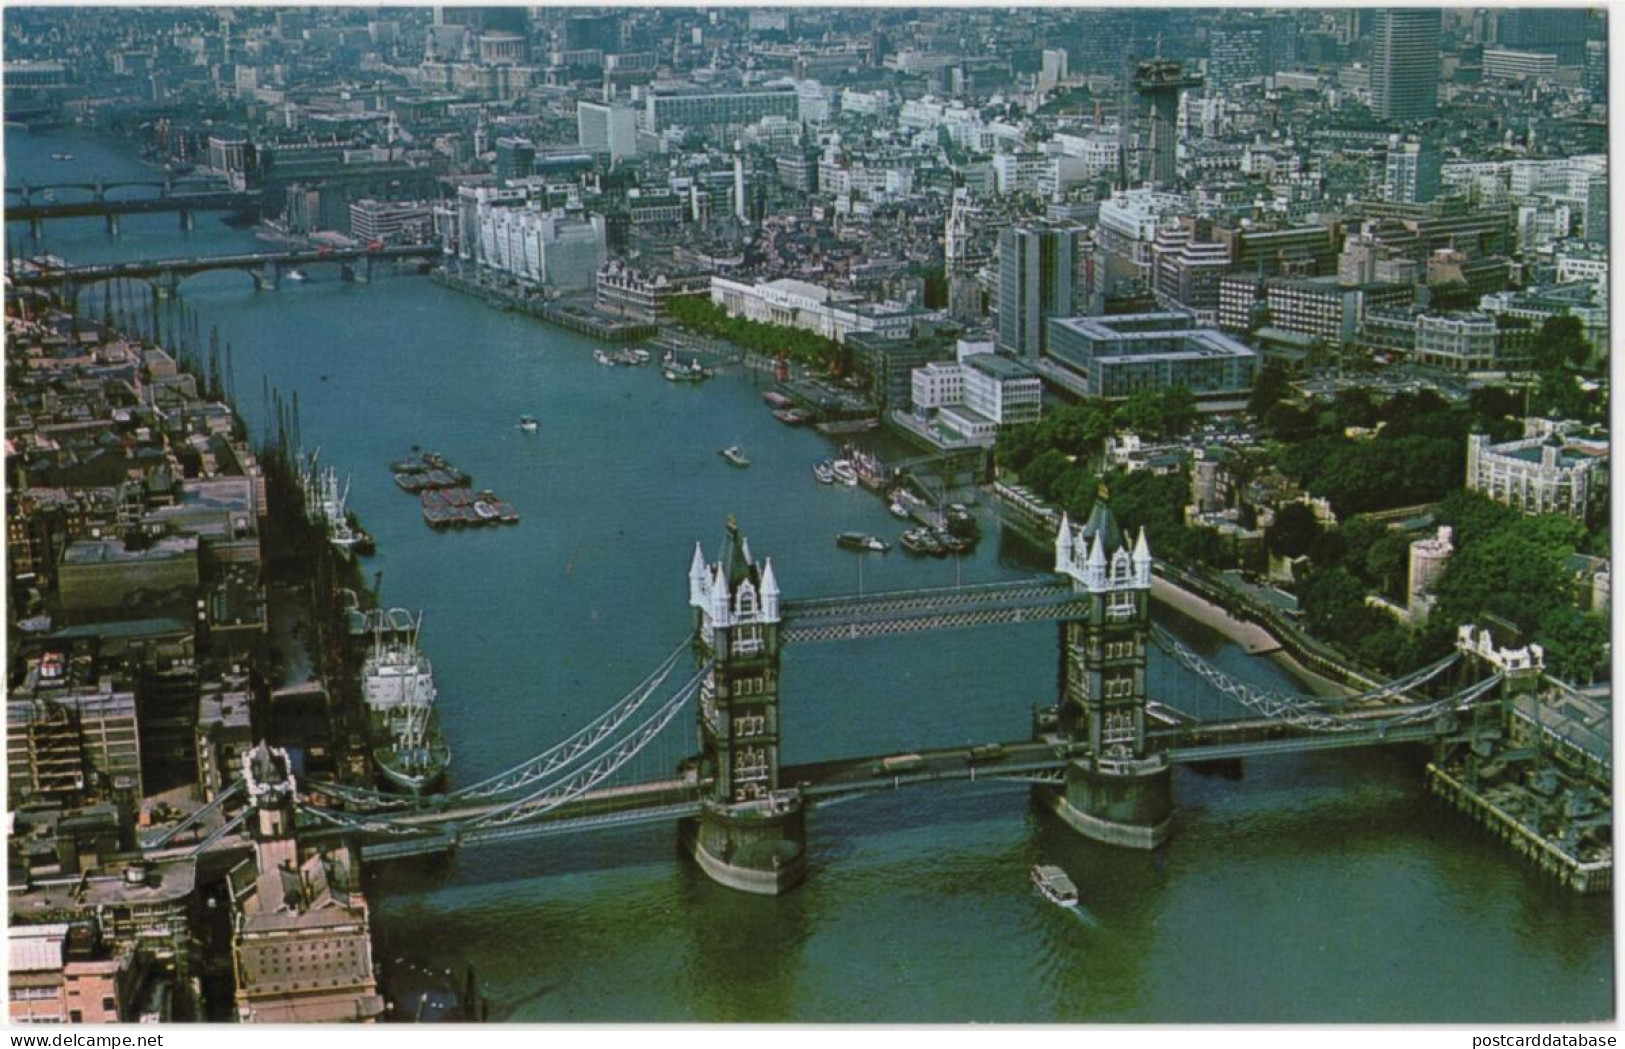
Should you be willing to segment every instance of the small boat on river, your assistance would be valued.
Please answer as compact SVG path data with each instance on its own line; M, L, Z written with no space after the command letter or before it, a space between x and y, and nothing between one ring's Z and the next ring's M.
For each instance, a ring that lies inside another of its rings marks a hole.
M890 547L888 543L872 535L858 532L843 532L836 537L837 546L847 549L870 552L886 553Z
M1052 865L1035 865L1032 869L1031 876L1033 883L1044 897L1059 906L1070 908L1079 905L1078 889L1061 867Z

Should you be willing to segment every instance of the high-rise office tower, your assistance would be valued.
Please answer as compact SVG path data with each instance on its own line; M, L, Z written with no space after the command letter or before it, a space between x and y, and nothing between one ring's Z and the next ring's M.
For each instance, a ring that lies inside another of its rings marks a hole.
M1591 36L1589 9L1584 8L1539 7L1510 9L1500 12L1498 23L1498 42L1505 48L1534 51L1557 55L1559 65L1579 65L1583 63L1586 40Z
M610 54L620 49L620 18L613 14L596 15L574 15L563 22L562 43L565 50L600 50Z
M496 174L499 182L506 184L509 180L526 178L534 173L536 151L532 140L519 137L502 137L497 140L495 149L496 155Z
M1593 101L1606 102L1608 91L1607 41L1595 40L1586 43L1582 76L1582 86L1591 96Z
M578 104L578 140L580 145L594 152L610 154L612 162L636 156L636 110L631 106L583 101Z
M1066 225L1052 226L1027 225L1010 227L1002 232L999 243L998 347L1030 361L1038 358L1045 345L1048 318L1072 316L1085 312L1088 290L1085 278L1089 257L1090 239L1087 227Z
M1397 203L1427 203L1438 195L1441 183L1440 162L1438 152L1431 143L1414 139L1402 140L1397 135L1392 137L1386 156L1384 188L1385 199Z
M1408 120L1425 119L1435 115L1441 64L1440 43L1441 16L1437 9L1379 9L1374 16L1371 64L1371 109L1379 119Z
M1269 71L1269 35L1265 24L1259 21L1248 23L1233 23L1214 27L1209 33L1209 56L1207 68L1207 80L1221 92L1242 83L1259 80Z
M1168 186L1174 182L1176 170L1177 125L1180 95L1185 89L1202 86L1202 76L1185 72L1179 62L1160 58L1138 63L1131 83L1138 97L1139 149L1138 181Z

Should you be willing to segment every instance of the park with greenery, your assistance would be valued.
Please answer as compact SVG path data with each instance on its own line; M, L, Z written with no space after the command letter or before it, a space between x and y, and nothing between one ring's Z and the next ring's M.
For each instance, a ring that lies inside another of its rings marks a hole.
M677 296L670 301L668 308L672 321L699 333L723 339L752 352L768 356L784 356L792 360L843 373L849 363L849 351L836 341L802 329L753 321L742 317L730 317L725 308L702 296Z
M1102 480L1107 482L1114 511L1127 529L1144 527L1157 557L1189 569L1262 571L1262 553L1299 561L1294 582L1305 629L1367 666L1393 675L1427 664L1450 650L1458 623L1499 621L1546 648L1548 666L1570 680L1585 682L1607 673L1608 625L1604 614L1575 607L1577 581L1570 555L1609 556L1607 509L1587 523L1556 515L1523 515L1464 488L1467 436L1478 431L1501 441L1521 435L1524 415L1552 414L1596 421L1607 400L1582 387L1571 348L1528 388L1481 386L1457 404L1426 388L1384 396L1363 387L1348 387L1329 400L1294 401L1289 377L1272 364L1262 368L1248 407L1264 440L1250 451L1227 450L1227 466L1238 485L1273 470L1330 505L1339 523L1323 526L1309 506L1298 501L1279 508L1253 555L1213 530L1185 524L1184 507L1191 501L1189 467L1168 474L1103 469L1106 437L1130 430L1148 441L1174 441L1190 433L1197 417L1188 391L1145 392L1118 404L1092 399L1052 410L1039 422L1000 433L996 450L998 468L1074 518L1088 514ZM1405 607L1410 543L1416 536L1365 515L1415 506L1454 530L1455 553L1435 587L1437 602L1427 621L1413 625L1367 603L1368 594ZM1566 324L1554 332L1559 344L1572 332ZM1254 518L1243 508L1241 526L1254 527Z

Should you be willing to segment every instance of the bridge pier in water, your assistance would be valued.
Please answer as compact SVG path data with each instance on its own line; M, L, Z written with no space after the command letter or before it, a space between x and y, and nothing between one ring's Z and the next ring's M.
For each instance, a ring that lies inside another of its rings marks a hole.
M282 272L282 265L277 262L271 262L257 269L251 268L246 270L253 281L255 292L279 289Z
M1150 620L1151 555L1143 530L1131 549L1110 508L1104 487L1087 522L1077 529L1064 517L1056 543L1056 572L1070 579L1076 592L1089 594L1087 615L1061 622L1059 692L1054 729L1057 742L1076 756L1067 764L1062 785L1035 787L1036 796L1072 829L1099 842L1137 849L1154 849L1169 836L1173 804L1172 768L1167 756L1150 748L1146 734L1146 674Z
M707 875L724 886L756 894L777 895L797 885L806 875L805 804L798 790L779 785L779 704L781 635L780 594L770 559L753 563L747 543L730 517L722 560L709 564L697 543L690 571L690 604L695 610L694 650L698 666L710 668L697 693L700 748L696 773L705 805L699 816L684 821L680 828L681 845Z

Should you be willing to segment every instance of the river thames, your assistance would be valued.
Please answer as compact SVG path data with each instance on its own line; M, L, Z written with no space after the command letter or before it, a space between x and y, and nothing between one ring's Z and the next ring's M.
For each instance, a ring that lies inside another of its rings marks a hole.
M464 851L443 864L372 872L379 954L388 966L476 967L494 1021L1523 1022L1602 1019L1613 1013L1611 898L1574 896L1425 793L1421 752L1401 750L1251 760L1238 780L1178 771L1173 840L1150 856L1089 844L1031 806L1023 787L971 786L880 795L812 811L808 824L811 871L805 886L779 898L750 897L715 886L679 856L669 827ZM592 362L593 340L488 306L414 275L343 284L333 266L312 267L309 281L258 294L242 272L189 278L180 295L233 346L241 413L259 430L261 377L300 400L303 440L353 479L351 506L377 539L385 602L425 611L423 642L434 663L456 784L494 773L560 739L635 684L690 628L685 575L696 539L715 554L727 514L736 515L757 556L770 555L787 599L844 593L875 590L991 580L1043 571L1046 555L982 515L986 539L960 563L891 556L861 560L832 544L843 529L894 536L897 524L871 494L816 484L809 466L833 452L829 439L773 421L748 376L734 372L695 388L662 382L657 369L607 369ZM1022 737L1033 706L1054 702L1055 629L1016 626L791 649L784 659L783 760L790 763ZM82 262L265 250L264 243L205 214L184 234L173 215L126 216L115 239L98 218L48 223L43 245L28 248L26 226L8 226L12 247ZM432 533L387 470L415 444L440 451L520 509L518 528ZM64 131L6 134L7 184L73 181L151 173L115 143ZM1229 672L1267 684L1292 684L1276 663L1248 656L1203 628L1160 609L1157 615ZM1078 914L1047 905L1027 883L1035 862L1064 865L1083 895ZM1152 694L1200 697L1205 685L1153 654ZM731 470L716 450L738 442L755 465ZM527 412L542 422L536 435L514 425Z

